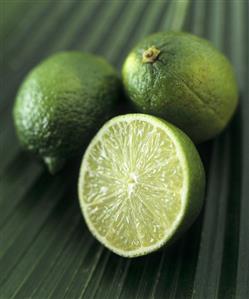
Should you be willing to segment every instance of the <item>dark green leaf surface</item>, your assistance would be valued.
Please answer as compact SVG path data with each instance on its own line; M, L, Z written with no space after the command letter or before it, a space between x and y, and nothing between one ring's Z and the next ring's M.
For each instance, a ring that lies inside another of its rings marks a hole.
M240 298L245 299L249 298L249 93L249 12L248 0L222 1L218 0L182 1L35 1L1 0L0 5L0 182L0 298L36 298L40 299L55 298L156 298L209 298ZM149 256L130 260L119 257L103 248L89 233L80 212L77 199L76 187L78 166L70 165L60 174L54 177L50 176L41 164L21 150L15 135L11 114L14 98L23 76L44 57L59 50L74 49L91 51L104 56L120 69L123 60L129 50L139 38L152 32L172 29L177 30L182 29L207 38L228 55L235 67L240 89L240 105L232 122L227 130L214 141L201 145L199 149L206 166L208 182L205 206L199 218L183 238L170 247Z

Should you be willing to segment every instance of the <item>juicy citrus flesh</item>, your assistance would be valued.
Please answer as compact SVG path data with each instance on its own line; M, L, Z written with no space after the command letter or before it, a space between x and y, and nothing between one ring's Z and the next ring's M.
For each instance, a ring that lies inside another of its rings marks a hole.
M79 183L79 194L81 207L86 221L90 229L97 239L114 252L124 256L131 256L142 255L155 250L162 246L171 236L181 220L185 204L185 196L187 180L184 163L181 151L170 129L161 121L154 117L140 114L115 117L103 127L92 141L85 154L81 168Z

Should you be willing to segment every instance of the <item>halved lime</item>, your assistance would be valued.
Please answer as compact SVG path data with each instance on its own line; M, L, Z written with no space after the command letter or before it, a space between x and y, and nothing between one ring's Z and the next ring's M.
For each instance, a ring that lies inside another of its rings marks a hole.
M171 239L176 237L192 223L198 214L202 206L205 181L204 169L197 150L189 138L182 132L172 125L156 117L142 114L129 114L113 118L105 124L91 142L84 156L81 167L79 181L79 193L80 203L85 220L92 234L103 244L112 251L122 256L131 257L144 255L160 248Z

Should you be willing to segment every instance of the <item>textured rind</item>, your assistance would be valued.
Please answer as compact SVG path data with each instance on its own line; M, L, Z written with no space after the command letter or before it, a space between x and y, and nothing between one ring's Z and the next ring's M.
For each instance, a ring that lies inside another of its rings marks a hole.
M95 238L101 242L102 244L115 253L121 256L131 258L146 255L163 247L169 245L180 237L184 231L188 229L198 216L203 204L205 189L205 171L199 154L193 143L187 135L178 128L162 119L150 115L140 114L128 114L126 115L118 116L108 121L98 132L89 145L83 157L79 176L78 187L79 200L82 212L89 229ZM105 129L120 120L128 121L129 120L145 120L156 125L165 130L175 145L178 157L183 168L184 180L182 197L183 203L183 208L170 233L165 238L154 245L136 250L128 251L124 251L116 248L109 244L103 237L99 235L97 231L92 224L88 216L83 197L83 185L85 166L87 163L87 158L91 151L91 149L105 131Z
M173 125L161 119L168 127L172 129L177 140L180 146L183 150L183 156L185 160L184 167L184 173L187 174L188 184L187 197L185 209L185 215L182 222L180 224L177 229L177 234L171 238L170 242L174 241L184 232L189 228L196 219L200 212L203 205L205 192L206 182L206 177L204 167L199 154L196 148L190 138L182 131Z
M51 172L55 172L66 159L82 150L89 139L101 125L106 120L112 115L114 107L119 97L120 85L120 81L116 72L105 60L97 56L86 53L72 51L70 52L63 52L54 55L40 64L30 72L20 88L18 92L14 109L14 117L17 133L21 144L27 149L42 156L49 167Z
M217 50L207 41L191 34L179 32L159 32L143 39L129 54L124 63L122 73L126 94L139 112L152 114L163 118L171 122L188 134L197 143L210 139L220 133L228 123L232 116L236 108L238 99L238 93L236 79L231 65L225 56ZM142 63L142 57L143 51L154 45L160 52L158 59L153 63Z

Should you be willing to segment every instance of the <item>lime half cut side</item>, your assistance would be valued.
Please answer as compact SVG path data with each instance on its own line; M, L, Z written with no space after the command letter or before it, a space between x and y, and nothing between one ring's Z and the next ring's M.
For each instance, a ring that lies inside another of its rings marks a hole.
M79 190L80 205L87 224L93 235L104 245L112 251L122 256L133 257L147 254L158 249L181 234L181 232L187 229L197 216L202 206L205 181L203 166L196 148L188 137L174 126L156 117L142 114L129 114L113 118L105 124L91 142L84 156L81 167L79 181Z

